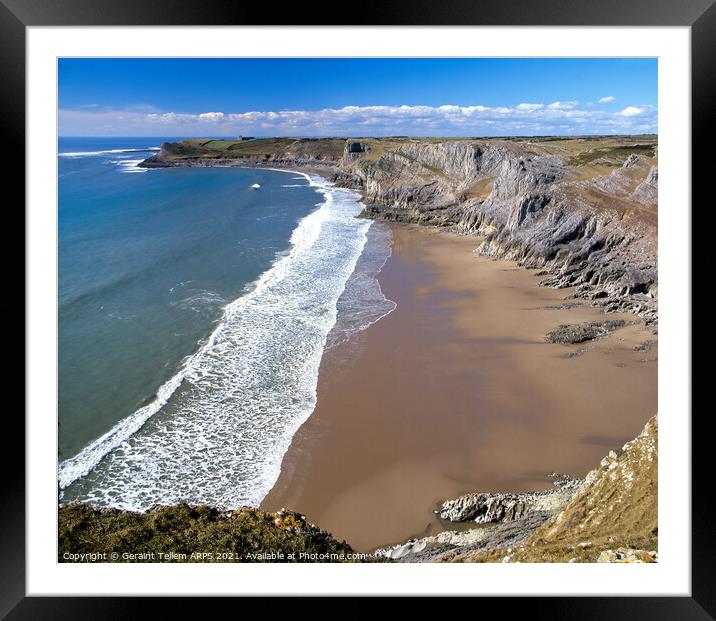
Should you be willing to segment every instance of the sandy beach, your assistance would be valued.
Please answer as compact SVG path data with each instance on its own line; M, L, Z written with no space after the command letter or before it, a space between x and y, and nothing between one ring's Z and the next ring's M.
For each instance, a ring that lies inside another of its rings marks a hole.
M605 453L637 435L648 418L657 412L657 337L634 315L604 315L600 309L584 306L563 308L569 289L554 290L535 286L541 277L510 262L496 261L472 253L477 238L457 236L437 229L407 225L393 225L393 253L378 278L385 295L398 304L395 311L349 341L324 353L319 380L317 408L296 435L283 461L281 477L261 506L269 511L288 506L363 552L444 529L433 512L440 501L473 491L524 491L550 488L547 474L553 471L579 477L598 464ZM543 336L558 325L611 318L635 322L602 339L582 345L547 344ZM655 342L648 351L634 349L646 340Z

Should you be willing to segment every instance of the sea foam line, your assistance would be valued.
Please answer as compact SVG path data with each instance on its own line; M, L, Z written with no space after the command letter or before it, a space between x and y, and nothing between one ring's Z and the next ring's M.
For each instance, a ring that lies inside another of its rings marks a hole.
M116 149L92 151L80 152L66 152L58 153L58 156L63 157L83 157L101 155L123 153L138 153L152 151L159 151L160 147L150 147L146 148L136 148Z
M382 289L378 276L392 254L392 234L385 224L373 222L367 233L367 241L355 269L348 280L342 294L337 303L338 312L337 321L327 339L326 349L331 349L348 341L354 334L364 331L397 309L397 304L386 297Z
M204 381L207 370L201 367L205 359L218 356L214 349L229 346L237 335L225 333L231 326L232 319L240 318L240 313L248 308L254 299L274 284L280 285L294 258L309 251L320 235L322 226L329 216L333 198L333 190L318 177L314 180L308 175L300 173L325 199L318 209L302 219L292 233L290 251L280 258L259 278L251 291L226 306L221 322L197 352L187 359L179 371L158 389L155 400L118 423L109 431L86 447L77 455L61 463L59 467L59 486L63 489L93 471L107 455L121 447L122 459L129 463L132 459L129 440L158 412L167 404L172 396L188 377L195 384ZM315 404L318 366L327 335L336 321L335 299L332 313L323 319L307 316L300 321L319 323L311 327L324 334L317 360L310 360L312 386L301 389L305 401L295 406L301 411L287 423L285 432L276 439L272 454L264 458L263 466L269 471L253 474L242 499L255 503L260 502L278 477L281 460L295 431L311 413ZM97 490L89 496L100 504L122 504L127 507L138 508L149 503L147 498L117 502L120 496L133 493L130 486L121 490ZM346 275L340 290L335 292L336 301L341 294L365 243L365 233L371 223L361 223L359 233L363 236L356 247L352 262L343 266ZM154 490L149 493L155 502L160 499L153 497L159 494L163 500L185 498L187 492L179 490ZM222 485L209 500L229 505L236 500ZM166 457L167 446L156 447L158 440L148 443L154 452ZM214 439L210 436L201 440L210 444ZM120 473L126 467L119 465ZM107 481L117 479L111 475ZM143 462L140 468L147 468Z

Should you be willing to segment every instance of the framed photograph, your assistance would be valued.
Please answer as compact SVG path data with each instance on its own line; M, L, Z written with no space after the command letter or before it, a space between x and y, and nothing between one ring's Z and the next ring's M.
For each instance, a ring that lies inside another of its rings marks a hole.
M329 6L293 7L278 19L256 6L71 2L3 0L0 6L8 180L25 198L25 214L7 202L8 231L26 230L5 246L8 264L26 256L25 278L4 308L7 323L25 325L24 344L14 326L7 333L26 353L24 421L7 408L1 614L9 619L91 617L147 608L142 596L182 597L182 611L203 610L186 596L312 595L519 596L509 604L529 615L538 596L551 618L714 618L711 511L692 490L709 489L704 415L691 416L692 254L709 225L692 228L692 204L706 182L709 159L692 148L713 138L710 96L716 49L716 10L710 2L519 3L501 7L455 2L427 6L396 3L365 12L356 24L334 25Z

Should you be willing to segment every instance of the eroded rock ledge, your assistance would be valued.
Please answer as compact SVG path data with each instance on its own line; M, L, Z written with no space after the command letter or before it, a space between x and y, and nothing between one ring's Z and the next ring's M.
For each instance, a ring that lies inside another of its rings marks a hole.
M554 473L550 477L557 478L554 482L556 489L552 490L523 493L477 493L467 494L453 500L446 500L437 512L441 519L456 522L472 521L479 524L483 523L511 521L522 518L527 514L536 511L552 511L566 504L583 482L565 475L558 475Z
M608 320L604 321L590 322L579 324L563 324L551 331L546 335L545 340L550 343L571 344L581 343L603 337L609 335L614 331L627 325L627 322L623 320Z

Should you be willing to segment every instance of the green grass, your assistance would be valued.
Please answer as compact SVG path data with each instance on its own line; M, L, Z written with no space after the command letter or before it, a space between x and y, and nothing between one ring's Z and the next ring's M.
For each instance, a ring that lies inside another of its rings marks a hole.
M280 156L336 161L342 158L345 143L345 139L331 138L322 139L304 138L300 139L290 138L257 138L252 140L237 141L213 139L189 139L173 144L173 150L172 157L229 157L263 159Z
M241 142L237 141L216 140L210 140L202 144L203 147L215 150L219 150L224 151Z
M71 562L78 559L67 555L99 553L107 557L99 561L133 562L167 562L160 554L175 553L174 562L262 562L269 560L288 562L352 562L375 559L355 555L351 547L344 541L338 541L328 533L306 522L304 516L289 512L268 513L255 509L244 508L231 511L222 511L205 506L191 507L183 504L153 508L143 514L112 509L97 510L87 505L77 503L59 507L59 562ZM271 553L282 557L265 559L258 555Z
M567 165L579 166L586 165L596 160L604 158L611 160L616 160L614 165L627 159L632 154L636 154L643 155L647 157L655 157L654 145L644 144L634 144L632 145L625 145L605 147L600 147L583 152L571 157L567 161Z

